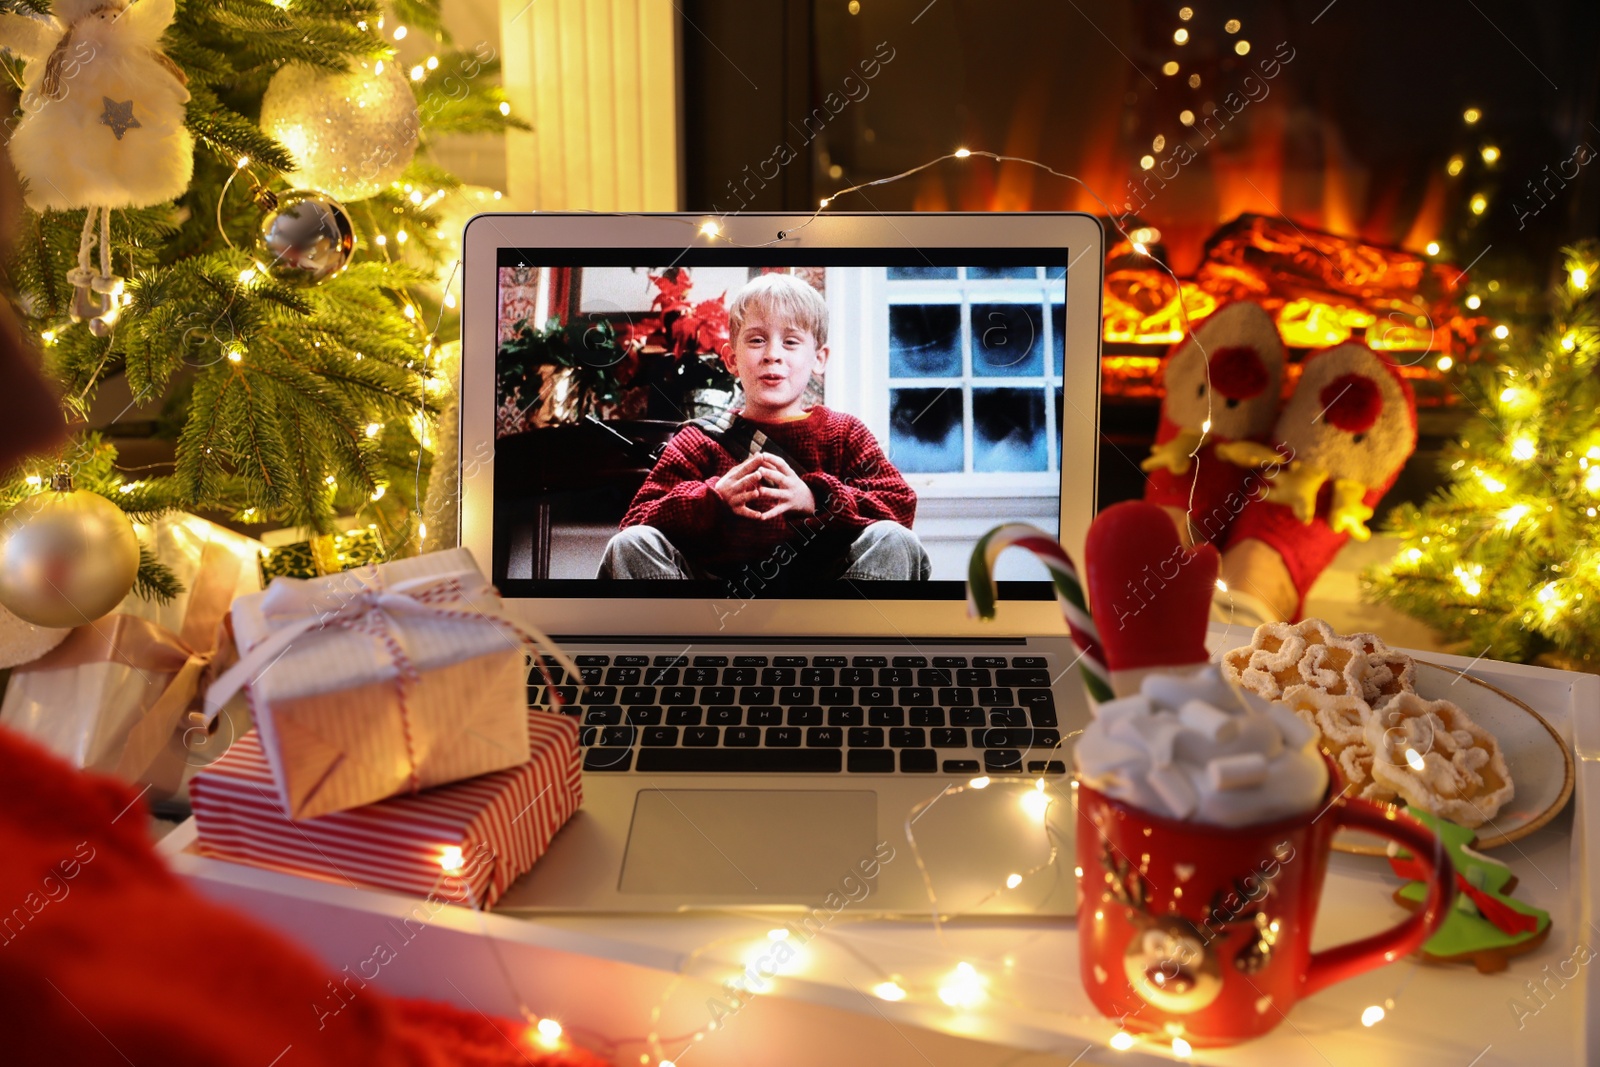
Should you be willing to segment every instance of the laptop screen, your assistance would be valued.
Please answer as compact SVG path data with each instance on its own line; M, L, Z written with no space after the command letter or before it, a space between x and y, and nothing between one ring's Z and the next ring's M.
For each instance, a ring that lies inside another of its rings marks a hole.
M550 598L658 597L719 599L962 600L971 548L979 535L999 522L1018 520L1058 533L1062 469L1094 463L1093 455L1063 455L1063 342L1068 256L1064 249L503 249L498 250L493 521L495 582L506 596ZM997 573L1004 599L1049 599L1050 586L1021 554L1006 554Z

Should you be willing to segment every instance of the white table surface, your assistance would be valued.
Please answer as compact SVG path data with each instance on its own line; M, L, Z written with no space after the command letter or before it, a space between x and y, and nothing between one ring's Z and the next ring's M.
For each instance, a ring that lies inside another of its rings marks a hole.
M311 880L197 856L191 819L161 842L174 867L209 895L240 907L304 945L335 969L355 973L381 940L395 951L374 982L393 993L448 1001L492 1014L515 1015L519 997L537 1013L560 1019L577 1041L611 1054L617 1064L640 1064L651 1031L661 1034L663 1055L685 1064L1011 1064L1059 1062L1136 1064L1172 1060L1169 1049L1145 1044L1119 1054L1106 1046L1116 1028L1095 1011L1079 985L1075 926L1058 920L946 925L940 937L928 921L853 920L847 908L747 1004L710 1029L714 999L733 1007L722 986L759 955L775 920L759 916L631 917L610 916L508 917L446 906L418 924L415 898ZM1600 948L1594 901L1600 880L1596 798L1600 796L1600 677L1430 654L1420 658L1454 666L1505 690L1539 711L1575 749L1576 792L1566 811L1532 836L1494 851L1519 877L1517 897L1551 912L1553 929L1545 944L1495 975L1480 975L1469 965L1431 966L1408 959L1339 984L1296 1005L1277 1029L1262 1039L1226 1050L1196 1050L1188 1062L1256 1067L1308 1064L1361 1067L1479 1067L1600 1063L1600 986L1590 965ZM1402 915L1389 896L1398 883L1381 858L1333 856L1313 946L1335 945L1391 925ZM987 979L986 999L968 1011L941 1003L937 989L963 960ZM896 1004L868 991L891 975L912 994ZM1384 1020L1370 1029L1359 1022L1364 1007L1393 1001ZM1249 637L1215 630L1212 645L1231 648Z

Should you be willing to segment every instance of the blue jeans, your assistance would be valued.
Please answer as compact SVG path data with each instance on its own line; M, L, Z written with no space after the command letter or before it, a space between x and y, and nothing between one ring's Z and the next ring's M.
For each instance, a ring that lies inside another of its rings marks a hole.
M931 560L913 531L892 521L881 520L862 528L843 554L842 561L828 568L834 573L814 576L823 580L928 580L931 576ZM690 561L659 529L644 524L625 528L611 538L600 563L598 577L622 579L689 579L714 580L721 577Z

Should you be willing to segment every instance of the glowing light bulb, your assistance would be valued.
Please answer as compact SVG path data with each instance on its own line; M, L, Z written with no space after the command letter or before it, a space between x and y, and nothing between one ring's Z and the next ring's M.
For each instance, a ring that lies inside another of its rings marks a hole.
M1047 794L1034 789L1024 794L1021 799L1021 806L1028 815L1036 821L1043 822L1051 802Z
M881 999L892 1002L904 1001L908 992L896 982L890 980L879 983L872 988L873 994Z
M1514 459L1525 462L1534 458L1537 452L1537 447L1534 441L1527 438L1518 438L1512 442L1511 453Z
M1420 549L1413 547L1406 551L1406 557L1409 562L1414 563L1420 562L1424 555Z
M709 238L715 238L721 232L719 226L715 221L707 220L700 226L699 230L700 234Z
M1223 579L1219 578L1215 580L1215 585L1218 590L1224 593L1228 593L1228 585Z
M1139 164L1141 169L1148 170L1152 169L1155 165L1156 161L1154 157L1148 153L1140 157Z
M421 81L426 75L426 70L423 65L419 64L412 67L410 71L410 76L413 81Z
M1194 125L1195 117L1193 110L1185 109L1180 112L1179 117L1181 123L1186 127Z
M386 485L379 484L369 498L374 502L383 498L386 492Z
M1209 433L1212 427L1212 422L1209 418L1202 421L1202 434Z
M1020 885L1023 880L1023 876L1018 873L1012 873L1007 877L1005 885L1009 889L1013 889Z
M1178 14L1181 21L1189 21L1193 18L1194 12L1192 7L1188 6L1180 7Z
M1425 764L1421 755L1413 748L1408 747L1405 752L1406 760L1409 766L1413 769L1420 772L1425 770Z
M241 170L249 166L250 160L248 156L240 156L236 161L236 169Z
M41 333L41 340L47 345L54 344L57 338L57 333L53 330L46 330Z
M1436 362L1436 366L1439 371L1444 372L1449 371L1453 366L1454 362L1453 357L1446 355L1442 355Z
M447 873L456 873L462 869L464 863L463 850L458 846L447 846L442 851L439 862L442 869Z
M1499 148L1493 145L1485 145L1481 150L1481 154L1482 158L1486 164L1493 165L1499 160L1501 154Z
M1171 1047L1174 1055L1180 1058L1186 1058L1190 1056L1192 1052L1192 1047L1183 1037L1173 1036L1171 1043Z
M1362 1011L1361 1020L1363 1026L1370 1027L1382 1021L1385 1017L1386 1013L1384 1007L1377 1005L1371 1005Z
M247 285L256 278L258 272L252 267L246 268L239 273L238 277L239 283Z
M1124 1031L1120 1031L1111 1038L1109 1043L1111 1048L1117 1051L1125 1051L1133 1047L1135 1040L1133 1036Z
M987 776L980 776L970 780L968 784L970 788L977 789L984 789L991 783L991 779Z
M954 151L954 156L957 158L967 158L971 156L971 151L963 146Z
M1486 211L1488 204L1487 197L1481 193L1473 195L1469 203L1469 208L1474 215L1481 215Z
M1463 112L1463 118L1466 124L1473 125L1477 123L1482 117L1482 111L1478 108L1474 107L1470 107Z
M382 431L382 424L374 422L366 425L365 434L368 438L374 438Z
M1584 482L1584 488L1593 493L1600 493L1600 466L1591 466L1587 472Z
M439 65L439 60L437 56L430 56L427 60L425 65L429 71L436 69Z
M1506 487L1505 483L1489 475L1478 471L1481 482L1486 490L1491 493L1499 493L1504 491Z
M456 296L452 293L447 293L444 298L443 302L446 308L453 309L457 307L458 302Z
M948 1006L961 1009L969 1009L975 1007L985 999L987 982L969 963L962 961L939 988L939 998Z
M384 247L387 243L387 236L381 233L375 236L375 243L380 247Z
M1132 247L1138 254L1147 256L1149 252L1148 246L1141 242L1133 242Z
M502 116L509 116L511 112L511 107L509 102L502 101L497 108Z
M1453 570L1453 575L1466 593L1470 596L1477 596L1481 591L1481 583L1476 573L1457 564ZM1474 565L1474 569L1481 574L1481 565Z
M1166 61L1162 67L1162 73L1167 76L1175 76L1179 71L1179 64L1175 61Z
M419 539L427 537L427 527L425 522L418 522L418 535Z
M1506 339L1509 335L1509 327L1504 324L1495 327L1493 331L1493 336L1501 340Z
M38 475L30 475L25 478L26 484L32 487L36 487L42 485L42 478Z
M239 345L230 345L226 350L227 359L232 362L237 363L242 361L244 355L244 351Z
M404 316L409 320L415 320L416 316L416 311L413 305L408 304L404 307L403 312Z
M1174 42L1180 46L1186 44L1189 39L1189 31L1185 28L1179 28L1174 32L1173 37Z
M1586 290L1589 282L1589 275L1586 269L1582 267L1576 267L1570 273L1570 281L1573 287L1580 290Z
M1234 50L1237 55L1243 56L1249 53L1251 46L1248 40L1242 39L1235 43Z
M384 60L379 60L375 63L374 70L374 75L381 75L385 67ZM365 106L364 100L360 106Z
M1467 297L1465 301L1466 307L1473 310L1480 308L1482 304L1482 300L1480 296L1473 294Z
M394 39L398 41L404 39L407 35L407 28L403 25L397 26L393 32Z
M1425 247L1426 255L1433 256L1437 256L1441 250L1440 244L1436 241L1429 241Z

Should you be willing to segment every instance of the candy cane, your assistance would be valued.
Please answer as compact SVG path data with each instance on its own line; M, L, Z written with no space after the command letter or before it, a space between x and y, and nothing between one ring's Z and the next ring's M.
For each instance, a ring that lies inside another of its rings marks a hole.
M977 542L970 560L967 587L968 615L984 619L993 619L995 615L996 588L993 576L995 560L1006 548L1014 546L1026 549L1042 560L1049 570L1058 602L1080 655L1078 660L1085 688L1091 700L1099 704L1115 698L1110 683L1110 671L1074 564L1055 537L1030 524L1004 524L987 532Z

